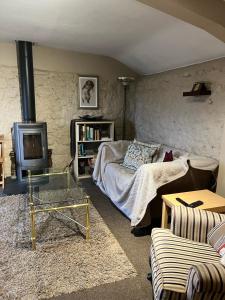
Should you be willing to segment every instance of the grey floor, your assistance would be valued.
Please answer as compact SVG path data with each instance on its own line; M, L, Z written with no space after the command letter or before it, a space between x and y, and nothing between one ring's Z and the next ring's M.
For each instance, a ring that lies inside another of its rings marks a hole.
M62 295L53 299L62 300L72 300L70 299L79 300L115 300L127 300L125 299L134 300L143 300L147 299L152 300L152 289L150 284L146 277L149 270L149 262L148 264L149 254L150 236L140 237L134 237L130 232L130 221L123 216L111 203L109 199L101 193L91 180L84 180L84 185L92 200L92 202L118 241L130 260L133 264L138 274L135 278L123 280L110 284L106 284L93 288L67 295Z
M149 261L148 263L149 256L150 236L138 237L134 237L130 232L130 221L123 216L112 204L108 198L101 193L91 180L84 180L83 184L91 198L92 202L118 241L128 257L133 264L138 274L135 278L127 279L115 282L116 283L106 284L74 293L62 295L58 297L54 298L54 300L104 300L127 300L125 299L134 300L143 300L147 299L152 300L152 286L146 278L147 274L149 271Z

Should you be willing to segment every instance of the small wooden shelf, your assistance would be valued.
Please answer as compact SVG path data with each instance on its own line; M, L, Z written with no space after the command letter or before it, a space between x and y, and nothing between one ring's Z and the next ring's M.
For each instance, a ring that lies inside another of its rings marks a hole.
M200 96L207 95L211 95L211 91L207 91L209 90L202 92L197 92L199 91L195 92L193 91L187 92L183 92L183 96Z
M206 82L198 82L194 83L192 90L188 92L183 92L183 96L198 96L211 95L211 90L208 89L206 85Z

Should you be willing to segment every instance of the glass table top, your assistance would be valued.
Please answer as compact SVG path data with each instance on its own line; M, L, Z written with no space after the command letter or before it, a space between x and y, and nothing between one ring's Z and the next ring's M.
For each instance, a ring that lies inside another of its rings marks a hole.
M78 204L86 203L88 198L89 198L85 191L82 187L79 181L76 181L70 173L66 171L64 173L62 170L50 169L44 169L38 174L30 174L30 178L28 175L28 184L29 198L33 197L31 201L33 206L44 206L51 207L66 206Z

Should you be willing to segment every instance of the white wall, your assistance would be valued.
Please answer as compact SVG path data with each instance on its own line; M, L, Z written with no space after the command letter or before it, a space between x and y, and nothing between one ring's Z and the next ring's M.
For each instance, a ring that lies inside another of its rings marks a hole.
M53 165L58 168L63 168L70 161L69 136L69 132L70 120L85 114L105 115L104 117L115 121L117 136L120 137L122 123L121 123L123 103L123 89L121 85L117 80L117 76L128 75L132 76L136 74L120 63L113 59L102 56L83 54L61 50L34 46L33 50L34 66L34 76L36 104L37 121L46 121L48 126L48 138L49 148L53 148ZM11 140L11 128L14 122L21 121L21 114L18 75L15 44L0 44L0 102L1 106L0 115L0 134L5 134L6 143L5 148L6 162L5 167L6 175L10 175L10 164L9 153L12 149ZM99 108L96 110L82 110L78 109L78 74L93 75L99 76Z
M150 76L144 76L137 82L135 100L136 104L135 121L135 128L137 138L144 141L153 140L192 152L197 154L204 155L216 158L220 160L221 169L218 190L221 194L223 182L220 181L225 174L225 160L225 156L221 151L221 144L225 144L225 135L223 135L225 118L225 58L213 61L174 70ZM183 97L183 91L190 91L195 81L207 81L211 83L212 95L199 97ZM225 195L225 187L223 194Z

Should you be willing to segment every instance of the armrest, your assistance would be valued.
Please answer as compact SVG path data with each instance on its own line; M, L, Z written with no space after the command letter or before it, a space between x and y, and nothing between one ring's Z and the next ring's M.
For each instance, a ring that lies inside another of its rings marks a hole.
M92 176L94 181L97 182L102 182L102 174L104 174L105 167L106 167L108 163L115 162L119 162L123 160L129 144L130 144L130 141L116 141L112 142L102 142L98 149L98 154L96 159L95 166Z
M206 243L207 241L207 235L210 230L217 224L224 220L225 220L225 215L211 212L210 211L202 210L195 208L196 209L186 207L181 205L181 206L172 206L171 230L175 235L192 240L197 242L201 242Z
M187 299L193 299L193 294L198 293L213 292L217 293L221 293L225 292L225 268L222 264L218 263L203 263L196 266L191 267L188 275L187 288Z
M98 153L102 154L101 153L103 150L103 159L106 161L110 162L114 162L123 160L125 155L127 151L127 149L130 143L130 141L124 140L118 140L120 141L104 142L100 145Z

